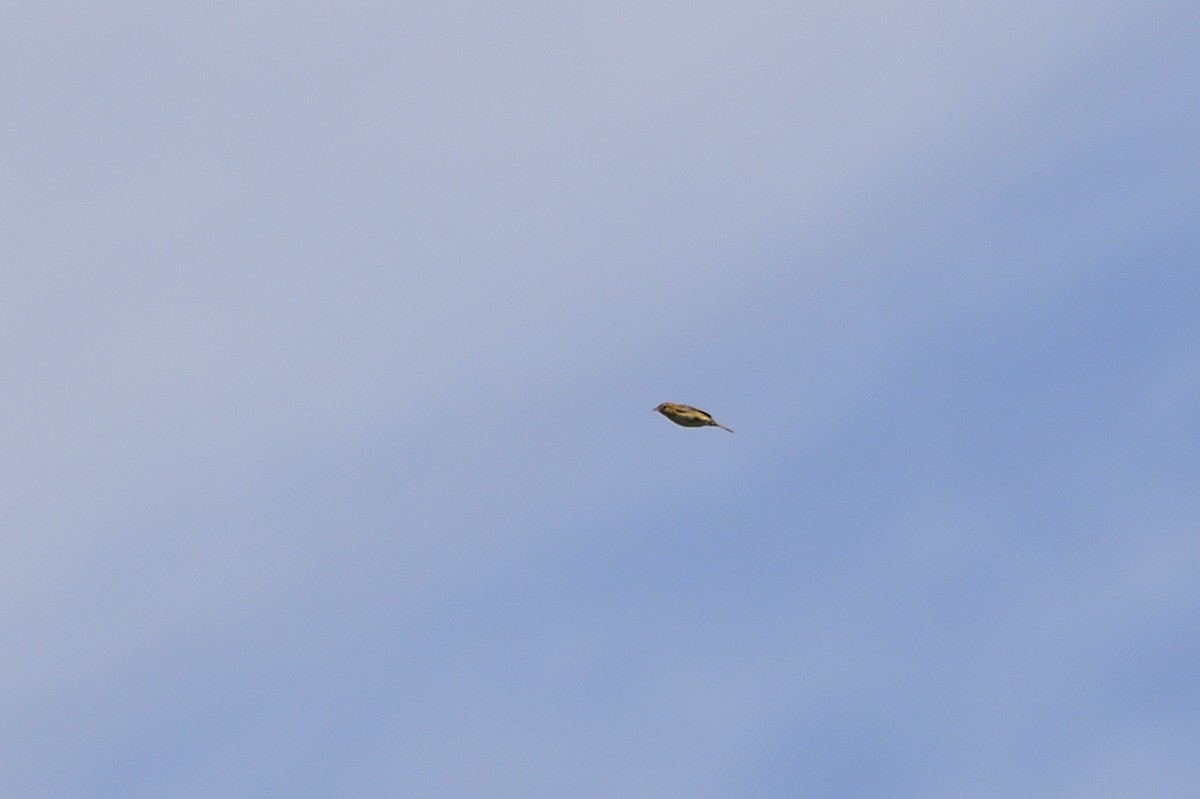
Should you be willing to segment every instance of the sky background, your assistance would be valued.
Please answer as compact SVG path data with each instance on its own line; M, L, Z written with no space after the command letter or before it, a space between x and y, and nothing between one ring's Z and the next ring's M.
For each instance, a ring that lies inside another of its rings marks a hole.
M14 3L0 28L0 254L0 641L0 793L7 797L190 799L257 797L672 797L1195 798L1200 776L1200 11L1193 2L831 3L218 2L191 4ZM663 400L699 405L735 431L680 429L650 411Z

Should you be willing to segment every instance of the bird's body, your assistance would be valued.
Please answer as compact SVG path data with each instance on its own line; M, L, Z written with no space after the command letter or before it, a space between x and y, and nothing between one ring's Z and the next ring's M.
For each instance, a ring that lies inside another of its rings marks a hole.
M715 426L732 433L731 429L715 421L711 415L699 409L686 405L671 403L662 403L654 409L678 425L689 427Z

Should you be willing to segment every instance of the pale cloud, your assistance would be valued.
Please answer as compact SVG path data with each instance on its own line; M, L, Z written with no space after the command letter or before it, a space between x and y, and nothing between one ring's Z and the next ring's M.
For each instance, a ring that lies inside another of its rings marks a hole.
M1 34L14 123L0 133L8 179L0 321L6 389L0 403L3 549L0 700L11 719L1 784L15 795L232 796L271 786L324 794L684 795L794 795L796 785L828 795L1064 795L1162 774L1165 796L1191 772L1157 768L1196 739L1195 726L1137 701L1104 705L1138 646L1158 651L1136 678L1180 685L1189 671L1167 655L1187 645L1194 521L1195 278L1180 265L1194 248L1195 142L1188 42L1194 11L1129 3L852 9L765 3L697 7L665 2L564 8L433 3L384 8L266 7L19 9ZM739 431L725 440L673 429L649 411L662 400L699 404Z

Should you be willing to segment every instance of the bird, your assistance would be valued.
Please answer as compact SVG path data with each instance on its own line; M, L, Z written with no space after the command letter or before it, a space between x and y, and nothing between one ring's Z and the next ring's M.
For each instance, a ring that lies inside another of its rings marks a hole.
M664 402L653 409L680 426L691 427L715 426L732 433L733 430L715 421L711 415L702 410L686 405Z

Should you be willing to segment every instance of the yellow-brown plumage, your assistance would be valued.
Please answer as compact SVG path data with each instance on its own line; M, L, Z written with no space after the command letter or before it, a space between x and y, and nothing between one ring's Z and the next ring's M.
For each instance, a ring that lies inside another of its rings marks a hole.
M672 403L662 403L654 409L678 425L689 427L715 426L732 433L731 429L715 421L711 415L704 411L690 406Z

